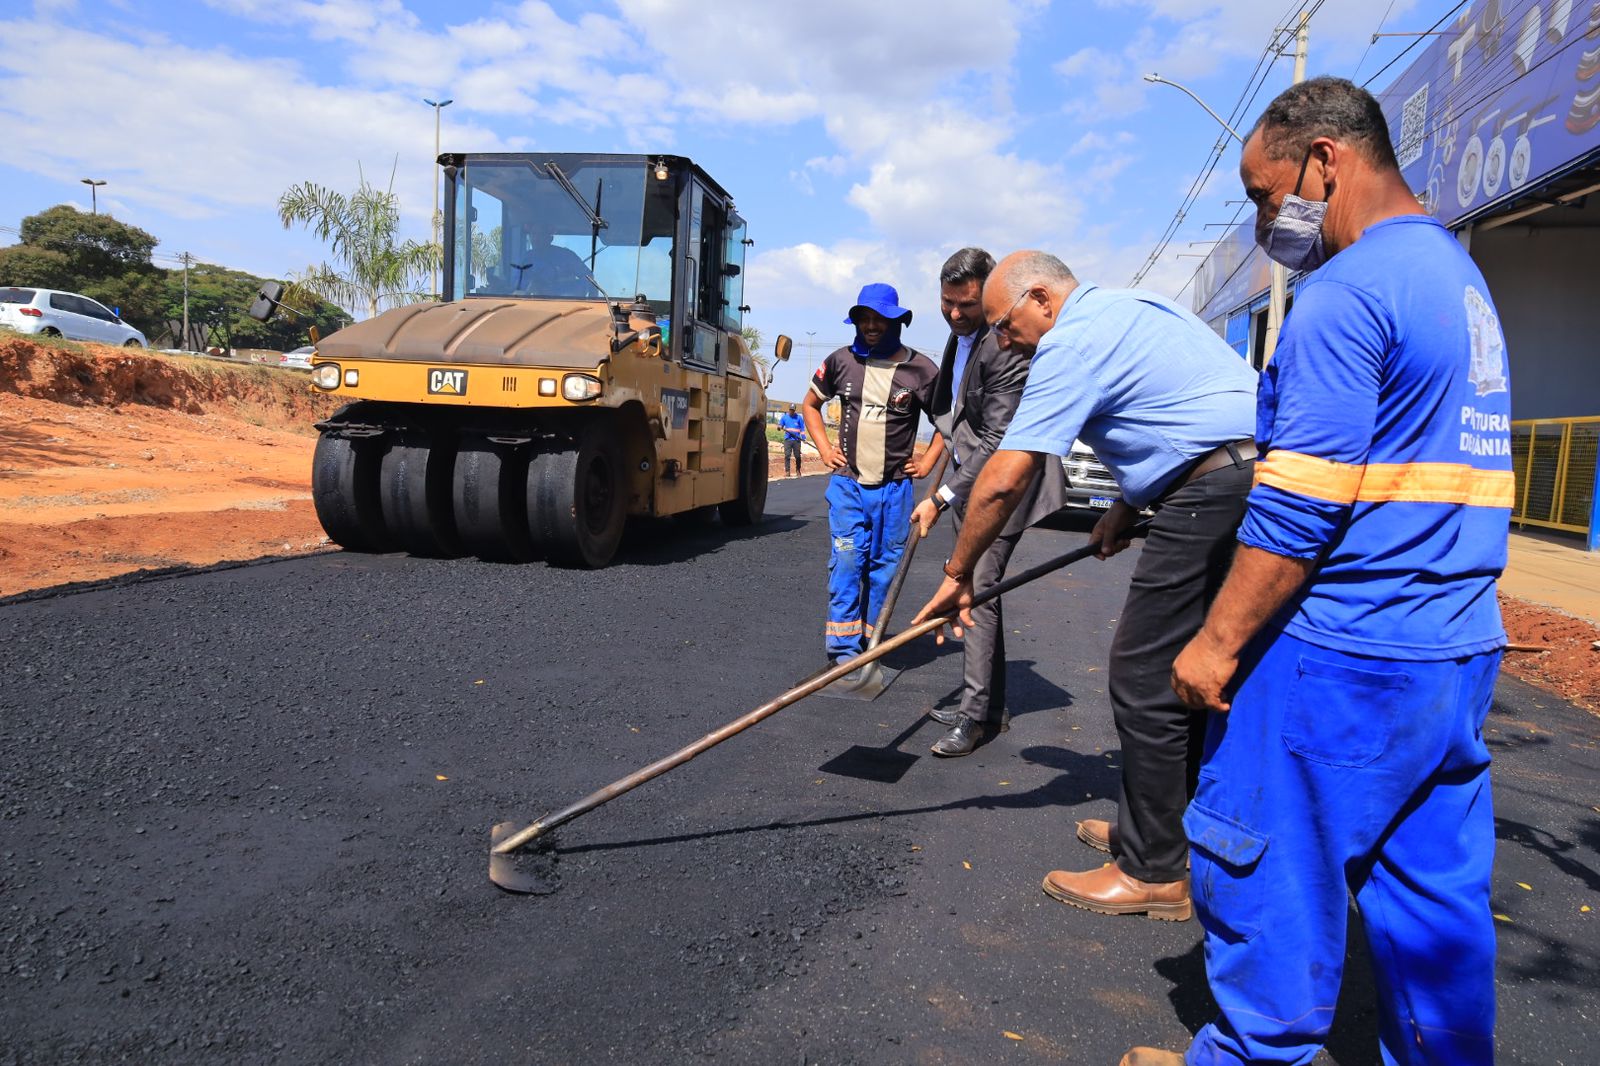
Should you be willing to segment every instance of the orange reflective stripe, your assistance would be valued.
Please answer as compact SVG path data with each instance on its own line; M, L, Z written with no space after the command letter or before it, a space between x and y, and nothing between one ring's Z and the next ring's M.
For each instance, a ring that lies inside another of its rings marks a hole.
M1340 504L1354 503L1361 484L1364 467L1357 465L1339 463L1296 452L1272 450L1256 465L1255 482L1299 495Z
M860 619L847 622L826 622L826 634L832 636L849 636L862 634L863 624Z
M1431 463L1409 464L1372 464L1367 467L1357 498L1361 502L1432 502L1496 508L1511 508L1515 500L1515 479L1511 470L1484 470L1465 464Z
M1515 481L1512 471L1483 470L1467 464L1437 463L1381 464L1360 465L1339 463L1295 452L1272 451L1256 466L1256 482L1300 495L1339 504L1399 502L1428 502L1499 508L1512 508L1515 498Z

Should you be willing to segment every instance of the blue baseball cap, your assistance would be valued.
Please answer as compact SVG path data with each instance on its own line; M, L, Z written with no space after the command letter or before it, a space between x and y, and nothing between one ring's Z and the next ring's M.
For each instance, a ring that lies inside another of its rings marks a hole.
M908 326L912 319L912 311L900 306L897 290L886 283L871 283L864 286L860 291L857 302L850 310L845 322L853 324L855 311L863 307L873 310L892 322L899 321Z

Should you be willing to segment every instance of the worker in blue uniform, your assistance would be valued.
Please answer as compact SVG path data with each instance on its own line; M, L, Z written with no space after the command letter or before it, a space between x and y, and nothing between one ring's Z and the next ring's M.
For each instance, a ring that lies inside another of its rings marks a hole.
M1141 1047L1127 1053L1126 1066L1310 1063L1329 1032L1346 957L1347 896L1354 893L1376 973L1383 1063L1485 1066L1493 1062L1495 930L1489 902L1494 832L1484 725L1505 640L1494 585L1505 563L1512 484L1506 346L1483 276L1450 232L1422 210L1399 172L1382 110L1372 95L1342 79L1318 78L1290 88L1267 108L1244 145L1241 173L1266 253L1293 270L1314 271L1303 285L1259 394L1257 438L1261 455L1232 569L1201 630L1173 665L1173 687L1189 705L1212 709L1199 786L1184 822L1192 846L1194 903L1205 929L1207 973L1220 1015L1196 1035L1185 1056Z
M780 417L779 426L783 434L782 440L785 472L785 476L797 476L802 473L801 445L805 438L806 433L805 424L795 404L789 404L786 414Z

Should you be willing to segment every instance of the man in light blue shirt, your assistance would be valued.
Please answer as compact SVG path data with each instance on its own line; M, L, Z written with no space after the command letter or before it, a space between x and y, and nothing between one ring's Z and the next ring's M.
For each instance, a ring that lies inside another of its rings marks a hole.
M1092 447L1120 485L1123 494L1089 534L1103 560L1128 546L1127 532L1143 509L1158 504L1113 640L1108 689L1123 754L1122 796L1117 821L1080 821L1078 838L1113 855L1116 862L1086 872L1051 871L1043 888L1053 899L1102 913L1185 920L1192 912L1186 868L1187 844L1181 817L1195 786L1205 718L1182 704L1170 687L1171 663L1199 628L1228 568L1253 475L1256 374L1206 325L1180 306L1150 293L1083 286L1060 260L1043 252L1018 252L1000 263L984 288L984 314L1000 346L1033 353L1026 388L1005 436L970 492L965 523L946 569L947 578L918 620L960 609L968 625L974 565L1003 527L1035 473L1081 439Z

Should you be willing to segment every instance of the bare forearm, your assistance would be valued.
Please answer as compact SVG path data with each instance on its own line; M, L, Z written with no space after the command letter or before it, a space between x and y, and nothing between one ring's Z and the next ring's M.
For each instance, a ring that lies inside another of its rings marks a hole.
M1201 636L1226 655L1235 657L1299 590L1316 565L1313 561L1283 556L1242 544L1237 550L1228 576L1204 623Z
M820 409L811 405L809 396L802 410L802 418L805 424L807 433L813 442L824 442L831 445L831 440L827 434L821 414Z
M1028 452L1002 450L994 453L984 466L967 503L960 535L950 558L950 567L958 572L971 573L978 560L1002 531L1032 482L1044 459L1044 455Z

